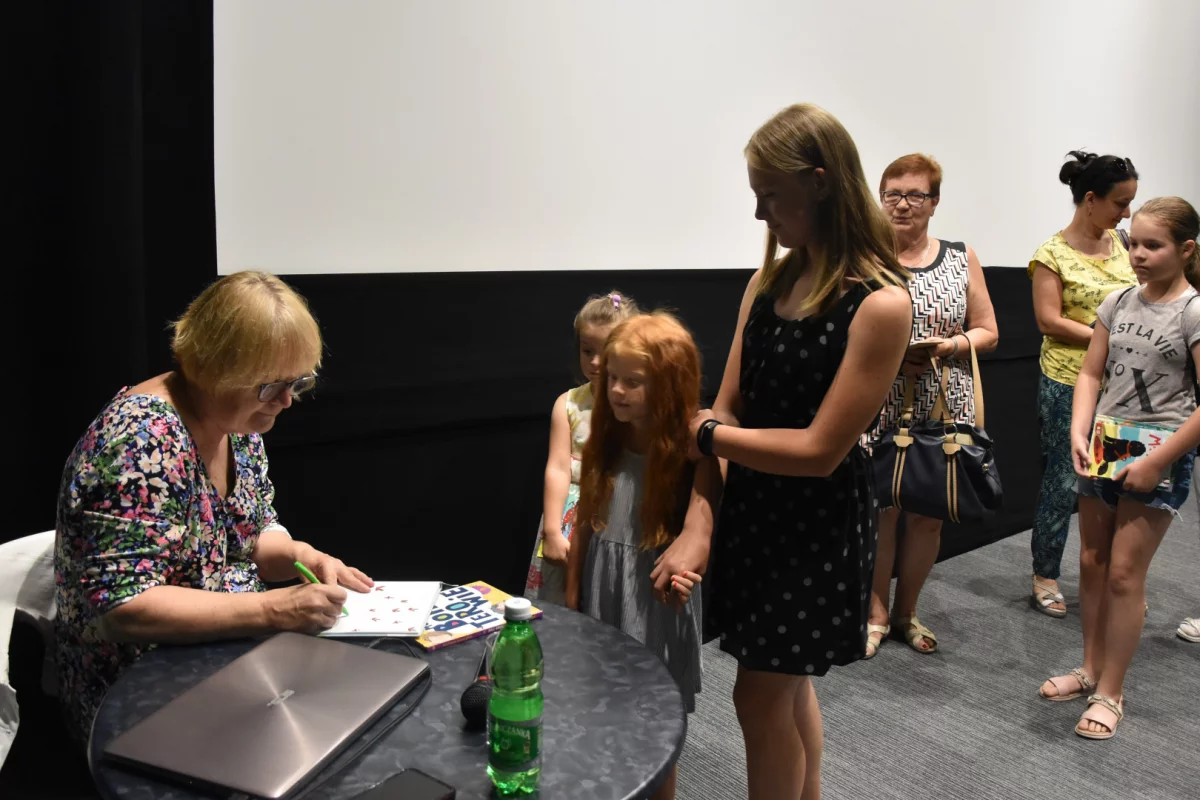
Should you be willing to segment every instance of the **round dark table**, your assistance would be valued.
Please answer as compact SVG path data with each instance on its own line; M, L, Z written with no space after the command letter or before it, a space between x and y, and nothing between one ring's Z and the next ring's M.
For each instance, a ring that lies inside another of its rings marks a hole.
M663 663L632 638L585 615L548 603L543 618L534 622L545 657L543 761L539 797L608 800L647 797L661 782L680 755L686 731L686 718L679 689ZM343 768L342 772L304 800L348 800L405 768L416 768L455 787L460 800L494 797L486 769L486 733L466 729L459 703L463 690L472 682L483 651L484 637L421 654L431 666L432 686L411 714L348 766L339 757L315 777L314 783ZM127 800L178 800L205 796L104 761L102 751L110 740L250 649L261 640L238 640L194 646L161 646L143 656L122 675L108 693L97 715L88 748L92 776L103 797ZM406 711L408 700L403 700L362 735L369 736ZM389 652L408 653L401 643L385 640L376 647Z

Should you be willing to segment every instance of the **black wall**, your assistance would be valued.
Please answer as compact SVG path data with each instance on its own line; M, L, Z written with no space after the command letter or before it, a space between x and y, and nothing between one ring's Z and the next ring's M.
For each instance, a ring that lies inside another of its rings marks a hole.
M123 386L170 367L166 322L180 314L190 300L215 274L212 144L212 4L115 1L104 3L29 2L15 5L5 49L14 100L8 128L18 137L9 157L15 173L9 193L15 213L6 219L5 240L10 249L3 300L6 349L16 358L5 382L7 427L12 433L8 473L17 476L11 511L0 540L52 528L59 475L67 455L94 415Z
M308 298L327 338L328 353L318 394L285 414L267 438L279 512L293 530L387 576L431 576L458 581L481 577L515 587L522 581L540 514L541 473L545 463L549 412L556 395L571 385L572 316L587 294L615 287L647 306L671 306L686 320L703 350L707 394L715 395L749 271L674 271L577 273L292 276L288 280ZM989 525L947 530L942 556L953 555L1029 527L1038 474L1035 414L1038 336L1031 316L1028 280L1021 270L997 268L986 271L1000 318L1003 346L982 362L990 431L998 441L997 457L1007 492L1006 510Z
M692 329L704 353L708 394L715 394L748 271L667 271L294 276L287 278L310 302L329 345L317 393L283 415L267 441L279 512L294 533L384 578L431 577L454 582L480 578L520 590L538 522L549 412L556 395L571 385L572 316L587 295L617 287L646 305L674 307ZM13 232L22 289L5 296L9 339L18 353L17 382L8 389L16 417L17 484L2 540L51 528L60 470L77 437L116 390L169 367L166 326L216 273L212 173L211 5L118 2L86 5L29 4L15 38L27 80L21 89L23 158L16 186L23 205ZM987 525L946 531L944 558L1029 527L1039 477L1035 417L1037 335L1024 270L987 269L987 279L999 316L1001 347L983 361L988 418L1006 491L1006 509Z

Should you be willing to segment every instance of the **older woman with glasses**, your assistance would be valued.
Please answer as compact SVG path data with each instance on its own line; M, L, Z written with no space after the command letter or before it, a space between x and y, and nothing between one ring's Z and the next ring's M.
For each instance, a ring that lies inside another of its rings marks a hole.
M245 271L222 278L205 290L174 326L173 352L179 368L120 391L89 427L67 462L58 498L56 550L57 654L61 695L71 731L82 744L106 690L127 666L154 643L185 643L287 630L315 633L336 623L348 589L368 591L373 582L363 573L291 537L276 515L261 435L298 396L313 387L322 347L319 330L303 299L275 276ZM281 582L296 578L298 561L322 581L266 591L264 581Z
M927 229L940 200L941 167L933 158L917 153L899 158L886 168L879 188L883 208L895 232L900 263L910 271L909 289L913 304L914 320L911 341L940 340L933 348L912 347L886 401L878 424L868 437L872 444L900 422L910 382L914 385L914 421L927 419L940 392L937 372L932 367L931 354L950 363L947 409L957 422L974 423L974 390L969 357L971 345L980 353L994 350L998 341L996 318L979 261L973 249L962 243L931 238ZM942 521L905 511L905 535L898 545L897 530L901 512L880 499L879 537L872 591L866 658L874 657L883 639L894 631L919 653L934 653L938 639L916 616L917 599L939 553ZM894 564L899 564L895 600L889 613L889 592Z

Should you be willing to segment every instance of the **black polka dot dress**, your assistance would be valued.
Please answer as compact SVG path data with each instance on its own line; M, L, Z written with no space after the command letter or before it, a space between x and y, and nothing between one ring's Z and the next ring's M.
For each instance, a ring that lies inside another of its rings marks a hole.
M863 656L876 540L874 488L866 452L857 446L829 478L793 478L763 473L731 463L716 535L711 623L722 649L735 657L743 668L800 675L823 675L831 666L848 664ZM805 428L812 421L844 357L850 320L871 289L858 285L842 296L828 312L798 320L782 319L774 313L774 299L763 295L755 300L743 333L740 386L743 404L743 428Z

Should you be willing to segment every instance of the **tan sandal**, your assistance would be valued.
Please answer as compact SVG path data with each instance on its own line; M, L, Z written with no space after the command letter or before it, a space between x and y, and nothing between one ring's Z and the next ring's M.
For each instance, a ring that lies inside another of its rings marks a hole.
M867 624L868 635L864 659L871 659L876 655L883 641L890 634L890 625L883 625Z
M1065 605L1065 599L1062 594L1053 588L1035 579L1033 581L1033 591L1030 598L1033 607L1044 614L1056 618L1062 618L1066 616L1067 610L1052 608L1053 603L1059 603Z
M1047 695L1044 691L1044 685L1039 690L1039 695L1044 699L1055 702L1069 701L1087 695L1095 688L1095 682L1080 668L1075 668L1065 675L1052 677L1047 680L1059 693L1054 695ZM1072 692L1066 692L1064 683L1072 678L1077 682L1080 688Z
M910 618L897 618L894 622L894 627L899 629L896 633L902 636L913 650L922 654L931 654L937 650L937 639L933 632L920 623L915 615ZM932 644L928 649L921 648L918 643L921 638L929 640Z
M1082 737L1095 740L1104 740L1111 739L1115 734L1118 725L1123 718L1123 701L1114 701L1109 697L1098 694L1092 694L1088 699L1088 708L1081 717L1075 728L1076 734ZM1095 732L1087 730L1081 727L1085 721L1097 723L1107 728L1106 732Z

